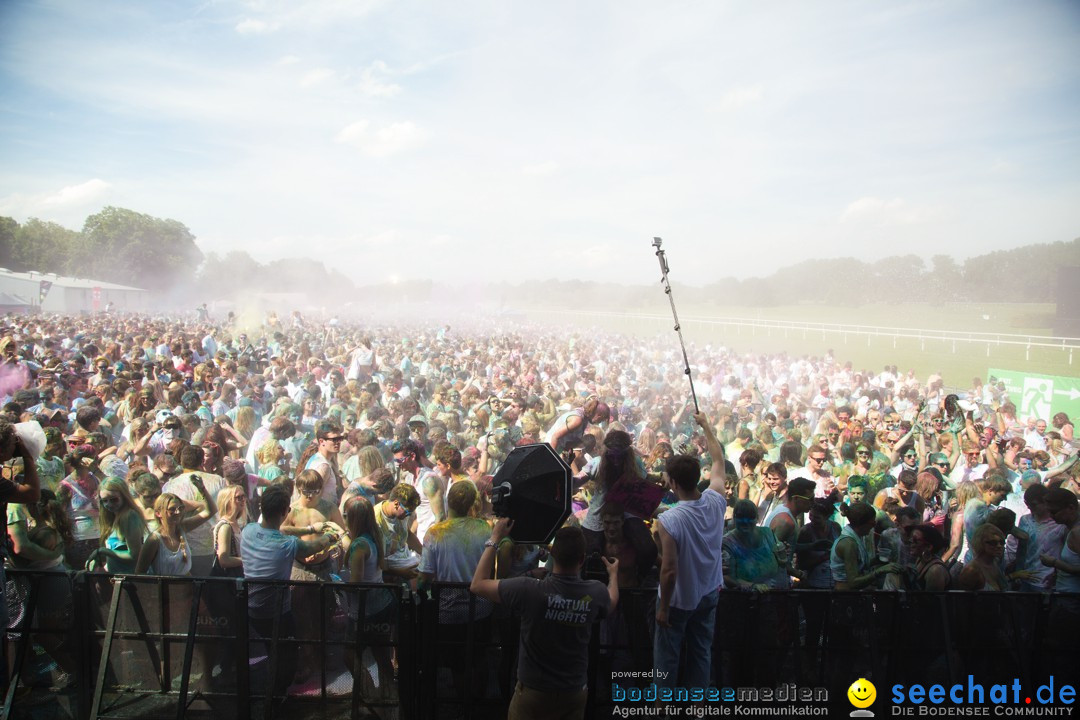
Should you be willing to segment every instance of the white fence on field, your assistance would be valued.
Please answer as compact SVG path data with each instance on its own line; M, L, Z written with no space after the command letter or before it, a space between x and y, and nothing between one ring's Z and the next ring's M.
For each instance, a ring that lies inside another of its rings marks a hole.
M831 336L841 337L846 343L849 336L866 337L868 346L875 337L892 338L894 348L898 339L914 339L920 341L924 350L927 341L951 343L953 352L957 352L958 344L979 345L985 346L988 358L993 347L1012 346L1025 348L1025 359L1029 360L1032 347L1059 350L1068 355L1068 363L1072 364L1074 350L1080 350L1080 338L989 332L957 331L779 320L752 318L685 316L679 319L684 330L694 327L702 329L734 329L738 335L747 330L751 336L759 335L770 336L775 332L782 332L785 337L798 333L805 339L812 334L820 334L823 340ZM627 326L640 329L643 323L660 327L674 327L673 316L656 313L629 313L601 311L533 309L524 312L544 319L563 318L572 319L579 323L625 322Z

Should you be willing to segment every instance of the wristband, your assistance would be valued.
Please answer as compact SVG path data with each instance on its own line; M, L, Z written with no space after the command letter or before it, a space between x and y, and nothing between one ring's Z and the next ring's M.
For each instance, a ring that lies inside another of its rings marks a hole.
M497 542L492 539L488 539L484 544L484 548L496 548L498 544Z

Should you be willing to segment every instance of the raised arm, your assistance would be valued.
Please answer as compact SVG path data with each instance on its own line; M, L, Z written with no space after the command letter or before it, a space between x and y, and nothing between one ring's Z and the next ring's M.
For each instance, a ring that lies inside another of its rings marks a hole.
M1049 469L1043 481L1044 483L1048 480L1067 471L1077 460L1078 455L1073 455L1055 467Z
M610 611L614 612L619 600L619 592L618 577L619 561L617 557L610 560L605 556L601 556L608 573L608 581L607 586L610 602Z
M892 447L890 453L890 463L894 465L899 462L899 453L904 446L912 437L915 432L915 426L913 426L911 430L897 441Z
M185 516L181 522L181 526L185 531L189 531L205 523L217 513L217 506L212 494L207 491L200 476L192 473L191 482L202 498L205 504L203 508L193 515Z
M723 496L726 494L726 473L724 452L723 447L704 413L697 413L693 416L705 435L708 451L712 458L713 462L709 487Z
M508 518L500 518L493 527L491 537L474 572L470 587L470 591L477 595L494 603L501 603L498 586L500 581L493 578L495 567L496 549L504 538L508 537L513 524L512 520Z

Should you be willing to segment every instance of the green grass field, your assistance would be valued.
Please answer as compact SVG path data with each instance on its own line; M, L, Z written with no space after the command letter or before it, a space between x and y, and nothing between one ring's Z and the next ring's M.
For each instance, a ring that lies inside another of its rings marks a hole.
M678 308L687 342L721 344L741 352L787 353L795 355L821 355L831 349L838 361L851 361L856 368L880 371L885 364L896 364L902 372L912 368L923 381L930 373L941 372L949 386L968 387L975 376L986 378L989 367L1066 376L1080 376L1080 350L1072 357L1068 350L992 343L982 340L971 342L867 335L855 332L847 333L724 326L702 322L706 319L732 318L853 325L959 332L1050 335L1054 305L1007 304L987 305L961 304L877 304L851 308L817 305L756 308L733 306L690 306ZM669 334L673 344L677 343L670 311L660 291L659 303L638 313L662 316L657 319L555 314L541 311L527 313L533 320L594 327L639 336Z

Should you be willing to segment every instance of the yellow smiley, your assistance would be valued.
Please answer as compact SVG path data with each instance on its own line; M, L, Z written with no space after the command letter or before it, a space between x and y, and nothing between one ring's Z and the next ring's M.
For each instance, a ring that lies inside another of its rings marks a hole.
M849 700L854 707L864 709L872 705L876 698L876 688L871 682L864 678L860 678L851 685L848 689L847 695Z

